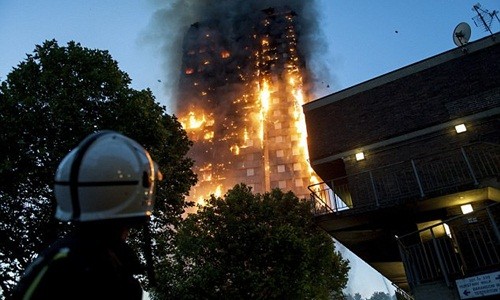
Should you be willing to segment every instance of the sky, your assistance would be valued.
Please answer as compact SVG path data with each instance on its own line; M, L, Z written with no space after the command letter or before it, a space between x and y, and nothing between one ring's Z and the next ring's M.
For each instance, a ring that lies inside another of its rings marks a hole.
M8 73L30 54L37 44L42 44L44 40L56 39L62 47L72 40L80 43L86 48L107 50L119 64L120 69L128 74L132 80L131 87L138 90L147 88L151 89L157 101L167 107L167 113L173 113L172 96L176 79L171 70L177 68L178 61L170 55L179 46L176 42L197 15L190 13L190 5L200 0L123 0L119 1L105 0L0 0L0 81L5 80ZM319 25L316 40L309 40L315 50L309 58L308 63L316 73L316 91L310 100L314 100L435 55L456 48L451 35L458 23L465 22L469 24L472 32L470 42L489 35L487 31L475 25L473 18L476 14L471 7L479 1L459 0L360 0L356 1L340 0L316 0L315 20ZM364 297L369 298L374 291L387 291L388 282L369 267L346 250L340 247L351 261L351 270L348 291L352 293L358 292ZM484 0L479 2L482 8L491 11L500 10L500 2L496 0ZM500 25L496 20L492 22L492 32L499 32ZM312 0L302 0L305 4Z

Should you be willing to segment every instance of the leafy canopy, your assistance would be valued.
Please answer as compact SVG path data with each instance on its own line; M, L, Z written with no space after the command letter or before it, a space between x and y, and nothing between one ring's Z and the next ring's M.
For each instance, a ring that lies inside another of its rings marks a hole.
M115 130L129 136L145 146L159 166L165 178L159 185L152 229L155 245L162 245L161 251L167 251L171 234L167 234L180 222L185 207L190 205L184 201L184 197L197 179L191 170L192 161L185 156L192 144L176 118L167 114L164 107L159 105L149 89L137 91L129 87L131 81L128 75L119 69L118 64L107 51L89 49L70 41L65 48L53 40L36 46L34 52L12 70L0 87L0 179L0 294L8 294L16 279L35 255L61 234L60 225L52 218L55 210L55 201L52 191L53 176L60 160L88 134L103 129ZM153 252L153 256L163 255L157 247Z
M224 198L211 197L207 206L200 208L197 214L190 214L180 227L176 239L176 251L174 256L164 261L160 270L158 287L151 295L156 299L330 299L340 295L347 282L348 264L335 249L332 239L323 231L314 225L311 215L309 202L299 200L292 192L284 193L278 189L264 194L252 194L251 189L242 184L228 191Z

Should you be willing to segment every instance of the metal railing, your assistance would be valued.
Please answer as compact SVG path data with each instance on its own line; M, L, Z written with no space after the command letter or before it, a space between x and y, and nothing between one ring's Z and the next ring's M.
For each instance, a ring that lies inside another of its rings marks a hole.
M473 274L487 270L497 270L500 266L500 235L498 225L498 219L500 208L500 203L494 203L471 213L452 218L440 223L397 238L400 252L410 287L423 283L443 280L451 288L455 279L462 278L468 274Z
M338 178L309 186L313 203L314 215L351 210L359 212L376 209L381 207L394 206L409 201L449 194L477 186L481 179L498 176L500 172L500 146L495 144L481 143L466 146L452 150L389 165L380 168Z
M396 299L414 300L413 296L408 293L400 287L394 283L392 283L393 288L394 287L396 295Z

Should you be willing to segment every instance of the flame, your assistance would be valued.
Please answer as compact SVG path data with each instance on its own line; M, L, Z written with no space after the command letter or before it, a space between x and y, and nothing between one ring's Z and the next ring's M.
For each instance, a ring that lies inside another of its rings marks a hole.
M233 115L218 114L217 110L208 112L194 108L183 118L179 119L191 139L202 144L203 153L208 155L200 160L210 161L210 157L217 157L220 151L225 164L219 158L216 165L209 164L198 166L199 183L194 187L193 196L201 206L211 196L220 197L226 189L231 187L236 179L265 191L277 186L298 191L297 195L302 197L309 193L304 187L308 181L310 185L321 182L308 162L307 134L305 118L301 108L308 96L303 84L303 68L300 61L294 29L290 28L279 37L280 41L276 41L274 35L254 34L255 41L260 44L250 52L254 60L252 73L248 72L238 66L237 74L243 83L243 92L228 100L227 104L234 108ZM213 104L216 87L200 90L204 83L193 82L199 92L193 102L200 100ZM280 172L287 163L299 166L291 174ZM231 57L230 51L223 49L219 54L223 60ZM288 39L288 46L277 49L283 39ZM203 59L199 64L206 65L216 62ZM240 120L232 119L233 116L241 116ZM272 21L266 20L264 25L270 25ZM207 68L202 66L197 72ZM264 176L262 180L256 176Z
M246 143L249 139L249 136L247 128L244 128L243 136L243 140L245 143L246 145Z
M268 81L264 79L261 86L259 88L260 111L259 124L260 124L259 133L259 137L262 143L264 141L264 137L265 123L267 113L269 109L271 95Z
M196 205L203 206L207 205L206 204L206 202L203 196L202 196L198 197L198 198L196 202Z
M309 180L310 184L315 184L320 182L317 176L314 171L310 165L307 161L309 157L308 149L307 144L307 130L306 126L305 117L301 109L303 104L305 103L304 98L304 93L302 89L302 78L291 75L288 80L288 84L292 90L292 94L294 98L294 109L293 114L296 131L299 136L299 141L298 145L300 149L303 154L303 160L307 162L307 172L309 175ZM297 69L290 69L289 72L292 73Z
M209 131L205 133L203 139L208 140L210 140L214 138L214 133L213 131Z
M207 115L202 111L197 112L193 108L188 114L184 116L179 118L179 121L188 134L191 139L195 141L203 139L204 140L211 140L214 138L213 125L214 125L213 114Z
M260 94L259 98L261 102L262 112L265 115L269 109L271 95L270 97L270 91L269 84L267 80L264 80L262 86L261 91L260 89Z
M209 163L207 164L203 167L201 167L198 169L202 172L207 171L211 171L212 167L212 165L213 164Z
M213 194L214 196L218 198L222 196L222 185L218 185L215 190Z
M209 199L212 195L215 197L220 198L223 194L223 192L224 188L222 184L218 184L213 190L206 190L202 192L200 191L197 193L200 194L196 199L195 202L197 206L203 206L207 205L207 199Z
M230 147L230 151L235 155L239 155L240 153L240 147L237 145L233 145Z
M320 183L320 181L316 174L313 172L312 172L310 180L310 185L316 185Z
M206 122L206 118L204 114L200 114L202 115L197 117L194 111L190 111L187 116L188 117L180 118L179 120L182 125L186 130L190 130L199 128Z

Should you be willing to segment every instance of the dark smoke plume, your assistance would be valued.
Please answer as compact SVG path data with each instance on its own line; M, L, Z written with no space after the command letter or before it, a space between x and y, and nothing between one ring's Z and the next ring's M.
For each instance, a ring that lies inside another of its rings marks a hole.
M328 72L321 61L322 54L326 52L326 42L321 31L317 0L183 0L160 1L154 1L158 8L153 17L150 38L161 46L164 77L162 81L167 92L168 101L171 108L175 107L176 92L180 70L180 63L182 59L182 45L184 36L190 26L197 22L215 19L229 24L233 18L271 7L277 7L288 6L298 14L300 28L300 35L299 46L305 57L313 82L328 82ZM230 35L231 31L224 34ZM233 26L227 26L228 30Z

